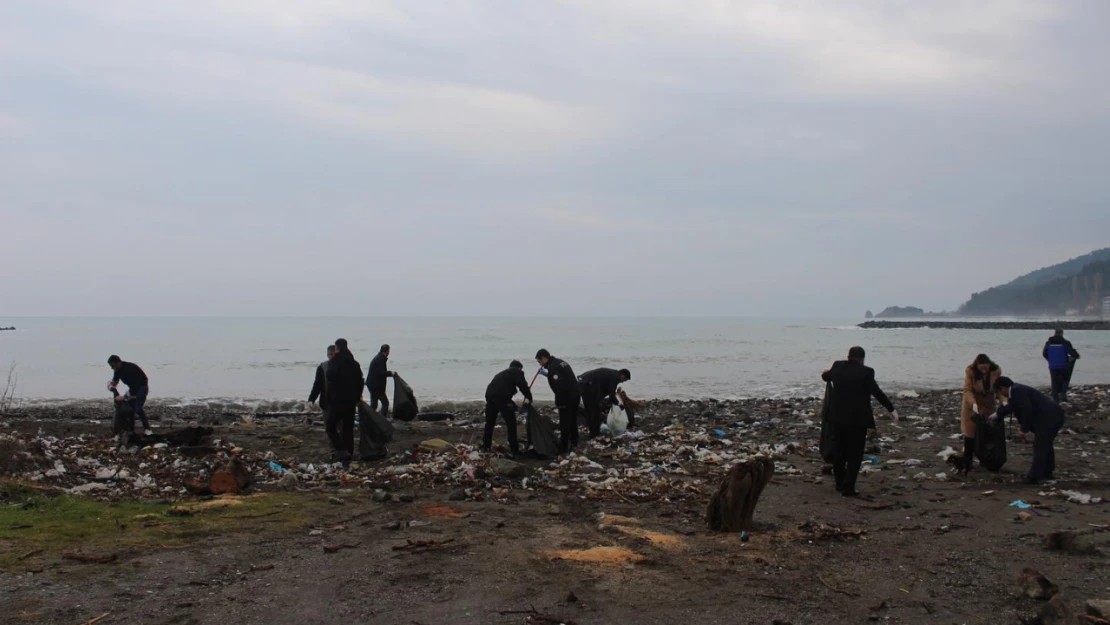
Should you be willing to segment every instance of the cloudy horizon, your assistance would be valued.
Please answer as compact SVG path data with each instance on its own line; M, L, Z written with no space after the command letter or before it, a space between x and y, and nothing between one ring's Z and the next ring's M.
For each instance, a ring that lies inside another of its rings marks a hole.
M856 316L894 304L950 311L976 292L1110 244L1110 71L1109 4L1095 1L881 2L633 2L622 0L540 2L269 1L152 3L135 0L10 0L0 7L0 270L0 315L324 315Z

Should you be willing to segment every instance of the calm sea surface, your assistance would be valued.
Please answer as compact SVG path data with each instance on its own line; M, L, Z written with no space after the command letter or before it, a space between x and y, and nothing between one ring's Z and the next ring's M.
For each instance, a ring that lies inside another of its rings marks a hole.
M420 400L479 400L490 378L514 358L522 360L531 375L536 349L545 348L568 361L578 373L600 366L632 369L634 396L675 399L815 395L822 390L819 373L856 343L868 349L868 364L876 368L880 383L890 391L960 387L964 368L980 352L988 353L1017 381L1047 386L1048 374L1040 353L1047 331L861 330L848 320L664 319L404 318L0 318L0 326L16 325L17 332L0 332L0 364L17 363L18 393L25 401L102 398L111 373L105 359L114 352L141 365L151 378L151 399L198 400L302 400L308 397L315 369L332 339L346 337L365 369L383 341L393 345L391 364L414 388ZM1110 332L1068 332L1082 356L1073 383L1110 383ZM550 399L550 391L541 379L537 398Z

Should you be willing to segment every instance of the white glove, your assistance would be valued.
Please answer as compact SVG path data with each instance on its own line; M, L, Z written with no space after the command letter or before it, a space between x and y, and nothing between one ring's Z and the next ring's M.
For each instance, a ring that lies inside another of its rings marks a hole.
M973 413L978 415L979 413L979 408L976 402L974 405L973 403Z
M893 410L890 414L892 423L897 424L899 421L899 415L897 410Z
M991 421L998 421L999 417L997 412L996 412L991 415L987 418Z

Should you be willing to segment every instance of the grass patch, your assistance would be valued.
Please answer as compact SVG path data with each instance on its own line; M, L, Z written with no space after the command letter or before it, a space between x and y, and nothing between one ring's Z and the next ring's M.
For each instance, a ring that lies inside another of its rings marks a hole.
M47 561L56 561L64 553L78 552L97 555L124 554L148 548L182 546L199 537L245 533L257 536L287 533L309 527L311 511L320 509L323 502L319 495L292 493L261 494L230 499L178 504L131 502L106 503L71 495L47 493L19 484L0 484L0 569L10 571L24 570Z

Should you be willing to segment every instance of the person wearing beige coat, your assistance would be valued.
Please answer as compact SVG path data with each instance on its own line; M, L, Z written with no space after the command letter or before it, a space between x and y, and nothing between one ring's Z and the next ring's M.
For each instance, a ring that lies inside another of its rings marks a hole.
M979 414L985 417L992 415L997 411L996 382L1002 374L1002 369L985 354L979 354L971 365L966 368L962 399L961 422L961 429L964 440L964 458L963 467L965 472L970 470L974 461L977 431L974 415Z

